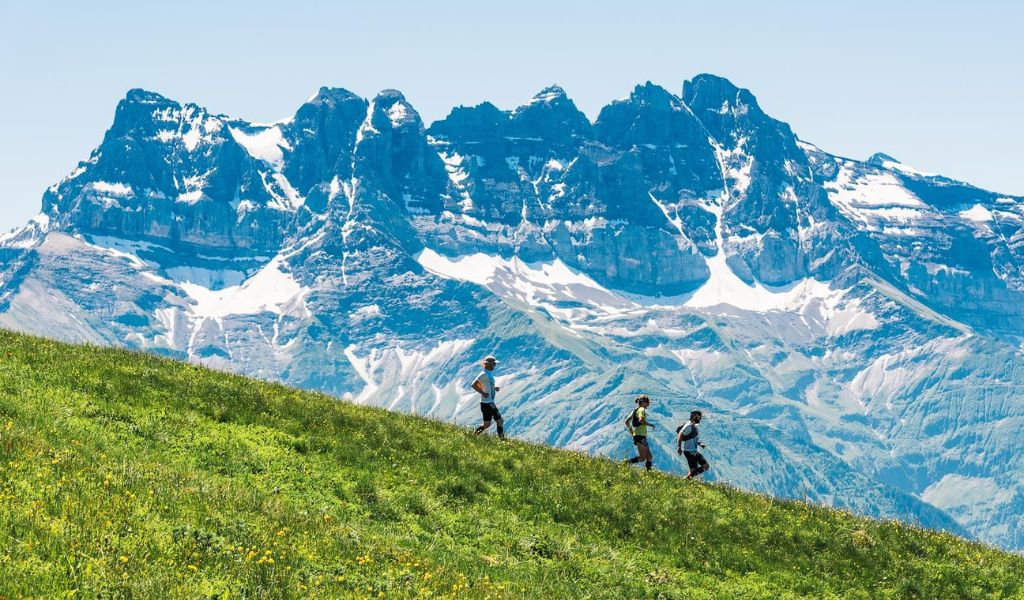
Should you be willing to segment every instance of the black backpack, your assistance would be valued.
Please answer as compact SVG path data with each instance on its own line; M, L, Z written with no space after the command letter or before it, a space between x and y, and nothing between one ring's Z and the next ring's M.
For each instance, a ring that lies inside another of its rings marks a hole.
M638 407L631 413L631 423L634 428L641 426L641 420L637 415Z
M697 437L698 431L696 425L694 425L690 432L692 433L685 437L684 436L684 441ZM676 432L678 435L682 430L689 423L685 423L677 427Z

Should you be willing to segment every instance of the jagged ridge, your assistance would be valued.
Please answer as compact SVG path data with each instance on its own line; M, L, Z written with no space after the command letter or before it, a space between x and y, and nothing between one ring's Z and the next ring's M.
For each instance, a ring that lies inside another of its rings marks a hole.
M495 351L508 358L506 405L518 437L615 456L629 447L616 424L631 395L643 390L661 396L661 418L676 422L696 404L719 418L718 476L763 491L968 532L1015 548L1023 544L1024 491L1009 466L1019 453L1019 407L1011 400L1023 389L1019 355L1022 217L1021 202L883 159L863 162L837 157L798 139L788 126L763 113L752 94L716 76L701 75L684 84L680 96L648 82L589 121L559 87L549 87L523 106L506 112L488 103L459 109L428 127L400 93L390 89L367 101L343 89L323 88L289 119L273 124L252 124L143 91L129 91L99 149L44 195L43 215L0 243L0 325L76 340L129 345L409 412L468 422L478 417L464 385L478 357ZM665 435L653 440L663 468L680 469ZM967 465L947 453L965 444L980 449ZM976 429L997 432L978 441Z

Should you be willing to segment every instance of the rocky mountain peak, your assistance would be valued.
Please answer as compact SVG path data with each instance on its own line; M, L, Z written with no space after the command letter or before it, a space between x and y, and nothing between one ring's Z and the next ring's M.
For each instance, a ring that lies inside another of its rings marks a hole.
M683 83L682 100L698 115L708 111L724 114L730 113L737 117L744 116L748 114L755 115L763 114L754 95L747 89L738 87L726 78L709 74L701 74Z
M591 122L577 107L560 86L552 84L539 92L527 103L515 109L510 115L510 134L517 137L542 139L557 145L569 144L573 138L588 137L591 129Z
M372 121L374 126L386 123L392 128L414 127L418 130L423 130L423 124L418 113L406 99L400 91L392 89L385 89L378 93L371 103L373 110Z
M474 106L458 106L453 108L446 117L434 122L429 128L428 132L432 137L440 139L456 136L469 141L477 142L502 136L508 120L508 114L490 102L486 101Z
M602 109L595 124L599 140L616 147L628 147L634 145L653 145L658 146L684 144L706 138L701 124L679 99L662 86L648 82L634 87L628 99L614 101Z
M344 114L354 112L359 113L360 119L365 115L367 100L344 88L332 87L321 87L318 91L299 107L295 115L295 120L306 121L306 126L310 125L309 121L313 119L328 121L332 119L331 114L338 111Z
M195 105L183 105L160 94L136 88L128 91L125 97L117 105L112 125L108 131L108 136L118 137L130 134L152 135L154 130L166 127L166 123L177 121L184 110L189 108L191 112L206 112Z
M890 155L880 152L876 152L869 157L866 162L869 164L880 166L884 166L885 162L900 164L900 161Z
M322 87L317 94L299 108L292 120L283 127L285 136L291 149L290 160L286 161L284 172L296 189L305 190L330 179L335 175L345 179L351 177L351 155L358 130L366 117L368 101L343 88Z
M362 100L362 98L345 88L322 86L305 104L334 104L354 100Z
M552 102L567 98L567 95L564 89L560 86L556 84L553 84L544 88L536 94L535 94L530 103L544 102L545 103Z
M674 105L678 103L678 98L665 88L650 81L645 83L636 85L630 95L629 100L636 103L658 105Z
M122 102L130 104L161 105L171 105L178 106L178 103L156 92L149 91L141 88L133 88L127 92Z

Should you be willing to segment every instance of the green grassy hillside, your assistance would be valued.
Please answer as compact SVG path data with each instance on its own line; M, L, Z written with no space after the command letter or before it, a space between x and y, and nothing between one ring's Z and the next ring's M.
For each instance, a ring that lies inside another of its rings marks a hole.
M946 535L661 475L647 474L605 460L514 442L503 444L448 425L344 403L329 398L135 353L67 345L0 331L0 597L157 598L235 597L698 598L850 597L855 598L1024 598L1024 559Z

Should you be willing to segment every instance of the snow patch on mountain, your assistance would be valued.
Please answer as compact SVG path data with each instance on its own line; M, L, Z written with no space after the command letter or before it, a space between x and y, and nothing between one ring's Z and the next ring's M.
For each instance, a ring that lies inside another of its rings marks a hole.
M880 163L885 169L895 170L907 175L922 177L938 177L939 175L934 173L923 171L896 161L884 160Z
M344 355L364 383L364 387L357 395L348 394L349 399L358 402L367 401L372 397L385 399L390 409L395 410L401 408L397 405L404 400L409 405L404 408L415 414L432 415L438 406L442 394L431 374L444 365L453 361L462 363L465 352L475 343L476 339L453 339L440 342L436 345L416 348L399 345L392 347L368 348L361 357L358 348L354 343L345 348ZM429 398L430 404L416 405L419 398Z
M139 260L140 253L148 252L160 249L170 252L169 250L161 246L148 242L140 240L129 240L112 236L98 235L91 235L86 238L87 242L94 246L106 249L111 249L116 250L122 253L133 255L133 260Z
M183 192L178 195L176 199L177 201L189 204L193 204L203 199L204 195L202 190L193 190L191 191Z
M712 275L696 292L670 297L655 297L610 290L588 276L569 267L560 260L528 263L515 256L510 259L479 253L457 257L444 256L431 249L425 249L414 257L427 270L443 277L476 283L505 298L513 298L532 306L544 305L552 313L573 321L573 311L559 308L567 303L577 303L601 314L612 316L637 315L649 310L695 309L726 306L741 310L759 313L774 311L800 311L811 305L818 307L822 319L829 323L829 334L838 335L860 329L873 329L879 325L875 317L853 303L839 310L848 289L834 289L827 283L810 278L781 287L766 286L760 283L748 284L739 279L726 263L723 252L707 260Z
M605 288L589 277L570 268L559 259L549 262L526 263L517 257L506 259L481 253L454 258L446 257L429 248L417 254L414 258L427 270L444 277L475 283L485 287L503 297L515 297L529 304L535 305L542 302L565 301L577 301L607 313L615 314L638 306L622 296Z
M152 266L140 257L139 253L152 247L152 245L142 241L130 241L108 236L91 236L88 240L81 240L91 247L112 257L126 261L140 271L149 270Z
M349 320L354 324L358 324L366 320L378 317L381 315L381 310L379 304L370 304L358 308L349 314Z
M182 265L164 269L165 273L174 281L181 283L197 285L208 289L212 291L234 286L240 286L246 278L246 273L242 271L229 269L213 269L190 265Z
M131 186L123 183L111 183L103 181L98 181L90 184L93 190L99 193L112 195L118 197L126 197L132 195L133 193Z
M393 104L388 110L388 117L393 127L399 127L406 123L415 121L415 114L405 102L399 101Z
M280 126L271 126L253 133L248 133L234 127L229 127L229 131L234 140L246 149L253 158L268 162L278 170L283 166L284 158L284 150L292 149L284 137Z
M860 307L860 299L856 299L840 309L833 312L827 326L827 332L830 337L837 337L854 331L877 329L882 325L875 315Z
M679 215L678 210L675 210L673 215L670 211L669 207L663 202L656 198L653 192L647 192L650 198L664 215L667 220L671 223L681 236L686 237L683 227L682 220Z
M830 201L846 215L855 221L865 224L872 230L878 230L878 221L897 221L912 222L932 215L927 205L902 185L899 179L890 173L858 170L850 164L842 164L835 179L824 183Z
M714 149L717 158L723 170L723 174L729 183L733 193L738 196L744 195L751 184L752 180L753 159L744 151L749 139L742 136L735 140L735 144L730 148L726 148L712 138L708 140Z
M450 182L461 198L459 205L463 212L463 218L467 217L466 212L473 210L474 203L466 183L469 175L464 166L464 157L457 152L448 152L446 143L438 141L428 136L427 141L435 150L443 163Z
M980 223L988 222L993 220L993 213L988 209L980 204L976 204L971 208L960 212L959 215L961 218Z
M806 305L813 300L821 300L825 306L834 309L846 292L841 289L832 289L828 283L818 281L812 278L806 278L784 286L767 286L759 282L749 284L741 280L728 265L724 251L720 250L717 254L707 259L710 275L709 279L688 298L683 302L683 306L694 308L706 308L725 305L756 312L766 312L774 310L796 310Z
M194 302L190 309L191 314L200 317L222 317L233 315L257 314L263 312L271 312L277 314L294 314L298 316L310 316L304 302L304 297L311 289L302 286L293 278L285 263L276 257L243 283L218 290L214 290L194 282L180 282L180 286Z

